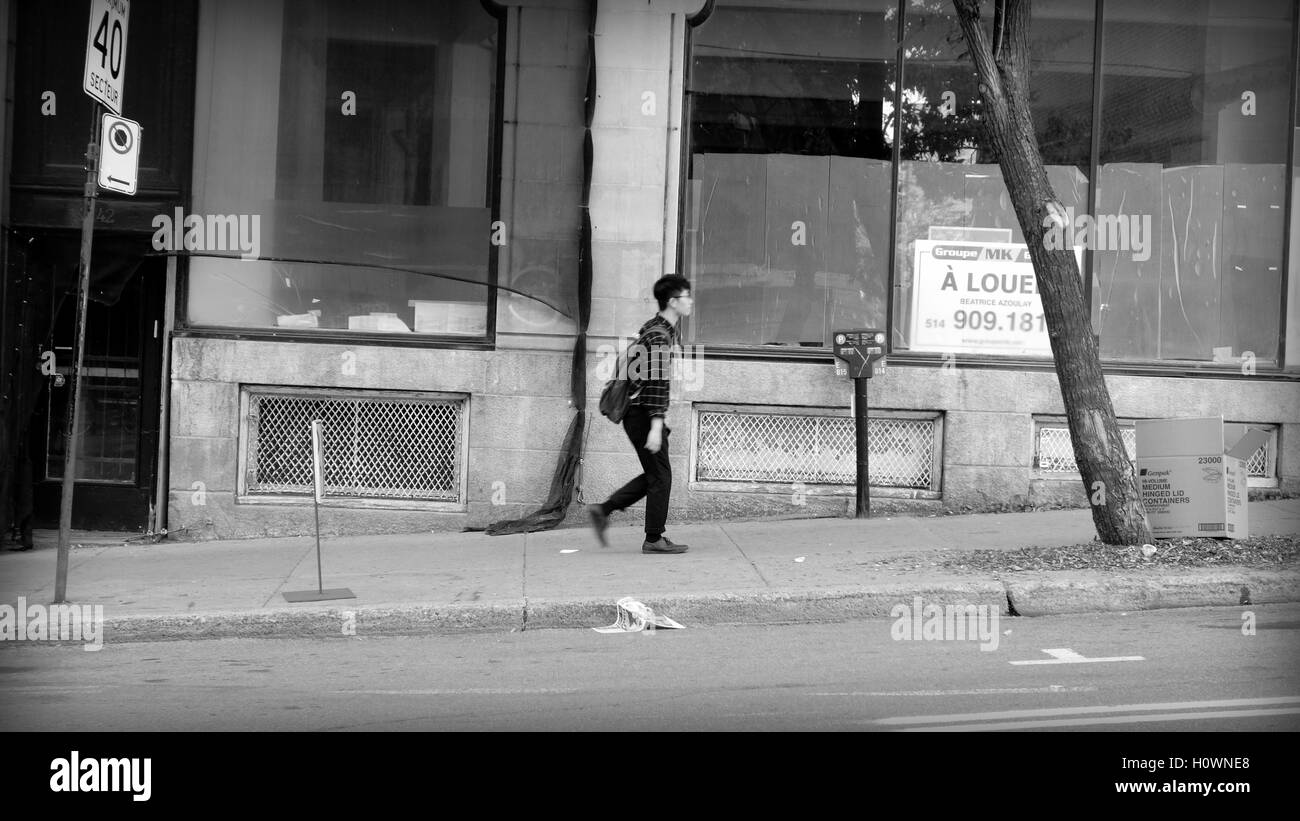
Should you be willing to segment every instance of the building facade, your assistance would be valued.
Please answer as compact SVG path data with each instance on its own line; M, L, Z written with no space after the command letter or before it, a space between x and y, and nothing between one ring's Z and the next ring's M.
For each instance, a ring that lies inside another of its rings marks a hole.
M144 127L138 195L101 195L97 209L84 416L73 524L227 538L312 532L311 419L325 422L325 533L461 530L604 497L638 469L621 430L593 412L616 347L655 311L649 285L666 272L688 276L697 296L673 398L673 519L846 514L854 499L853 387L829 354L834 331L872 327L889 335L889 358L869 383L871 490L874 510L993 510L1088 502L1074 459L1034 281L998 164L981 131L978 88L949 3L935 0L377 0L362 7L333 0L135 0L131 5L123 113ZM1036 0L1031 33L1034 128L1058 199L1055 239L1077 252L1114 405L1131 451L1135 420L1214 415L1270 434L1249 465L1254 488L1300 490L1300 143L1297 10L1292 0ZM81 90L88 2L0 3L12 58L5 122L5 421L10 499L29 478L37 523L56 517L85 149L92 102Z

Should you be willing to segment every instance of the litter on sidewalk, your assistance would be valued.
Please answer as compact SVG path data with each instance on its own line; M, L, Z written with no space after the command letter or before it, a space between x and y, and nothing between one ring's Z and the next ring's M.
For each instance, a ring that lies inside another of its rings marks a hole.
M657 628L676 629L685 629L684 626L665 616L657 614L647 605L630 597L623 597L616 602L617 616L615 623L607 627L591 628L597 633L641 632L647 629L653 630Z

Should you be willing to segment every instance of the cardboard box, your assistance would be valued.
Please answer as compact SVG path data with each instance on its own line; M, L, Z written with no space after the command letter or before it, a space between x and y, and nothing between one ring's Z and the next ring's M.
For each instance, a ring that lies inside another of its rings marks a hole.
M448 301L408 300L408 304L415 309L415 332L422 333L481 336L486 334L487 307L485 303L475 303Z
M410 332L410 328L395 313L373 312L368 315L349 316L349 330L355 330L389 332Z
M307 313L294 315L281 315L277 316L277 327L285 327L315 328L319 327L319 319L320 311L314 310Z
M1239 539L1248 537L1247 461L1269 438L1266 432L1250 428L1234 441L1225 443L1225 426L1221 417L1140 421L1136 423L1137 466L1139 490L1155 538L1194 537L1225 537Z

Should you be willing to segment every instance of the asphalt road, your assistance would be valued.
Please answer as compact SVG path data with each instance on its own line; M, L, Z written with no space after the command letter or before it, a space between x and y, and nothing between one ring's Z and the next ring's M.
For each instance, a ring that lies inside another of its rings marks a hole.
M820 625L718 627L608 635L585 629L449 636L294 640L225 640L108 644L95 653L76 645L0 644L0 730L325 730L862 730L1191 731L1300 730L1300 604L1032 618L1001 617L982 638L925 639L901 638L902 624L889 619ZM1254 615L1254 636L1244 632L1246 611Z

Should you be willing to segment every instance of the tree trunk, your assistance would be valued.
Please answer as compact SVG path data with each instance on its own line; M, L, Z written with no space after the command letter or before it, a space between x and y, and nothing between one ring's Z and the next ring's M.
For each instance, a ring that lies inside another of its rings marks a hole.
M1073 249L1048 249L1044 233L1055 219L1064 227L1064 212L1048 180L1031 119L1029 87L1029 0L995 0L994 43L990 42L979 22L980 0L952 0L978 76L986 126L1033 263L1075 455L1100 539L1107 544L1130 545L1151 541L1151 533L1137 487L1136 477L1122 440L1100 362L1098 341L1092 326Z

